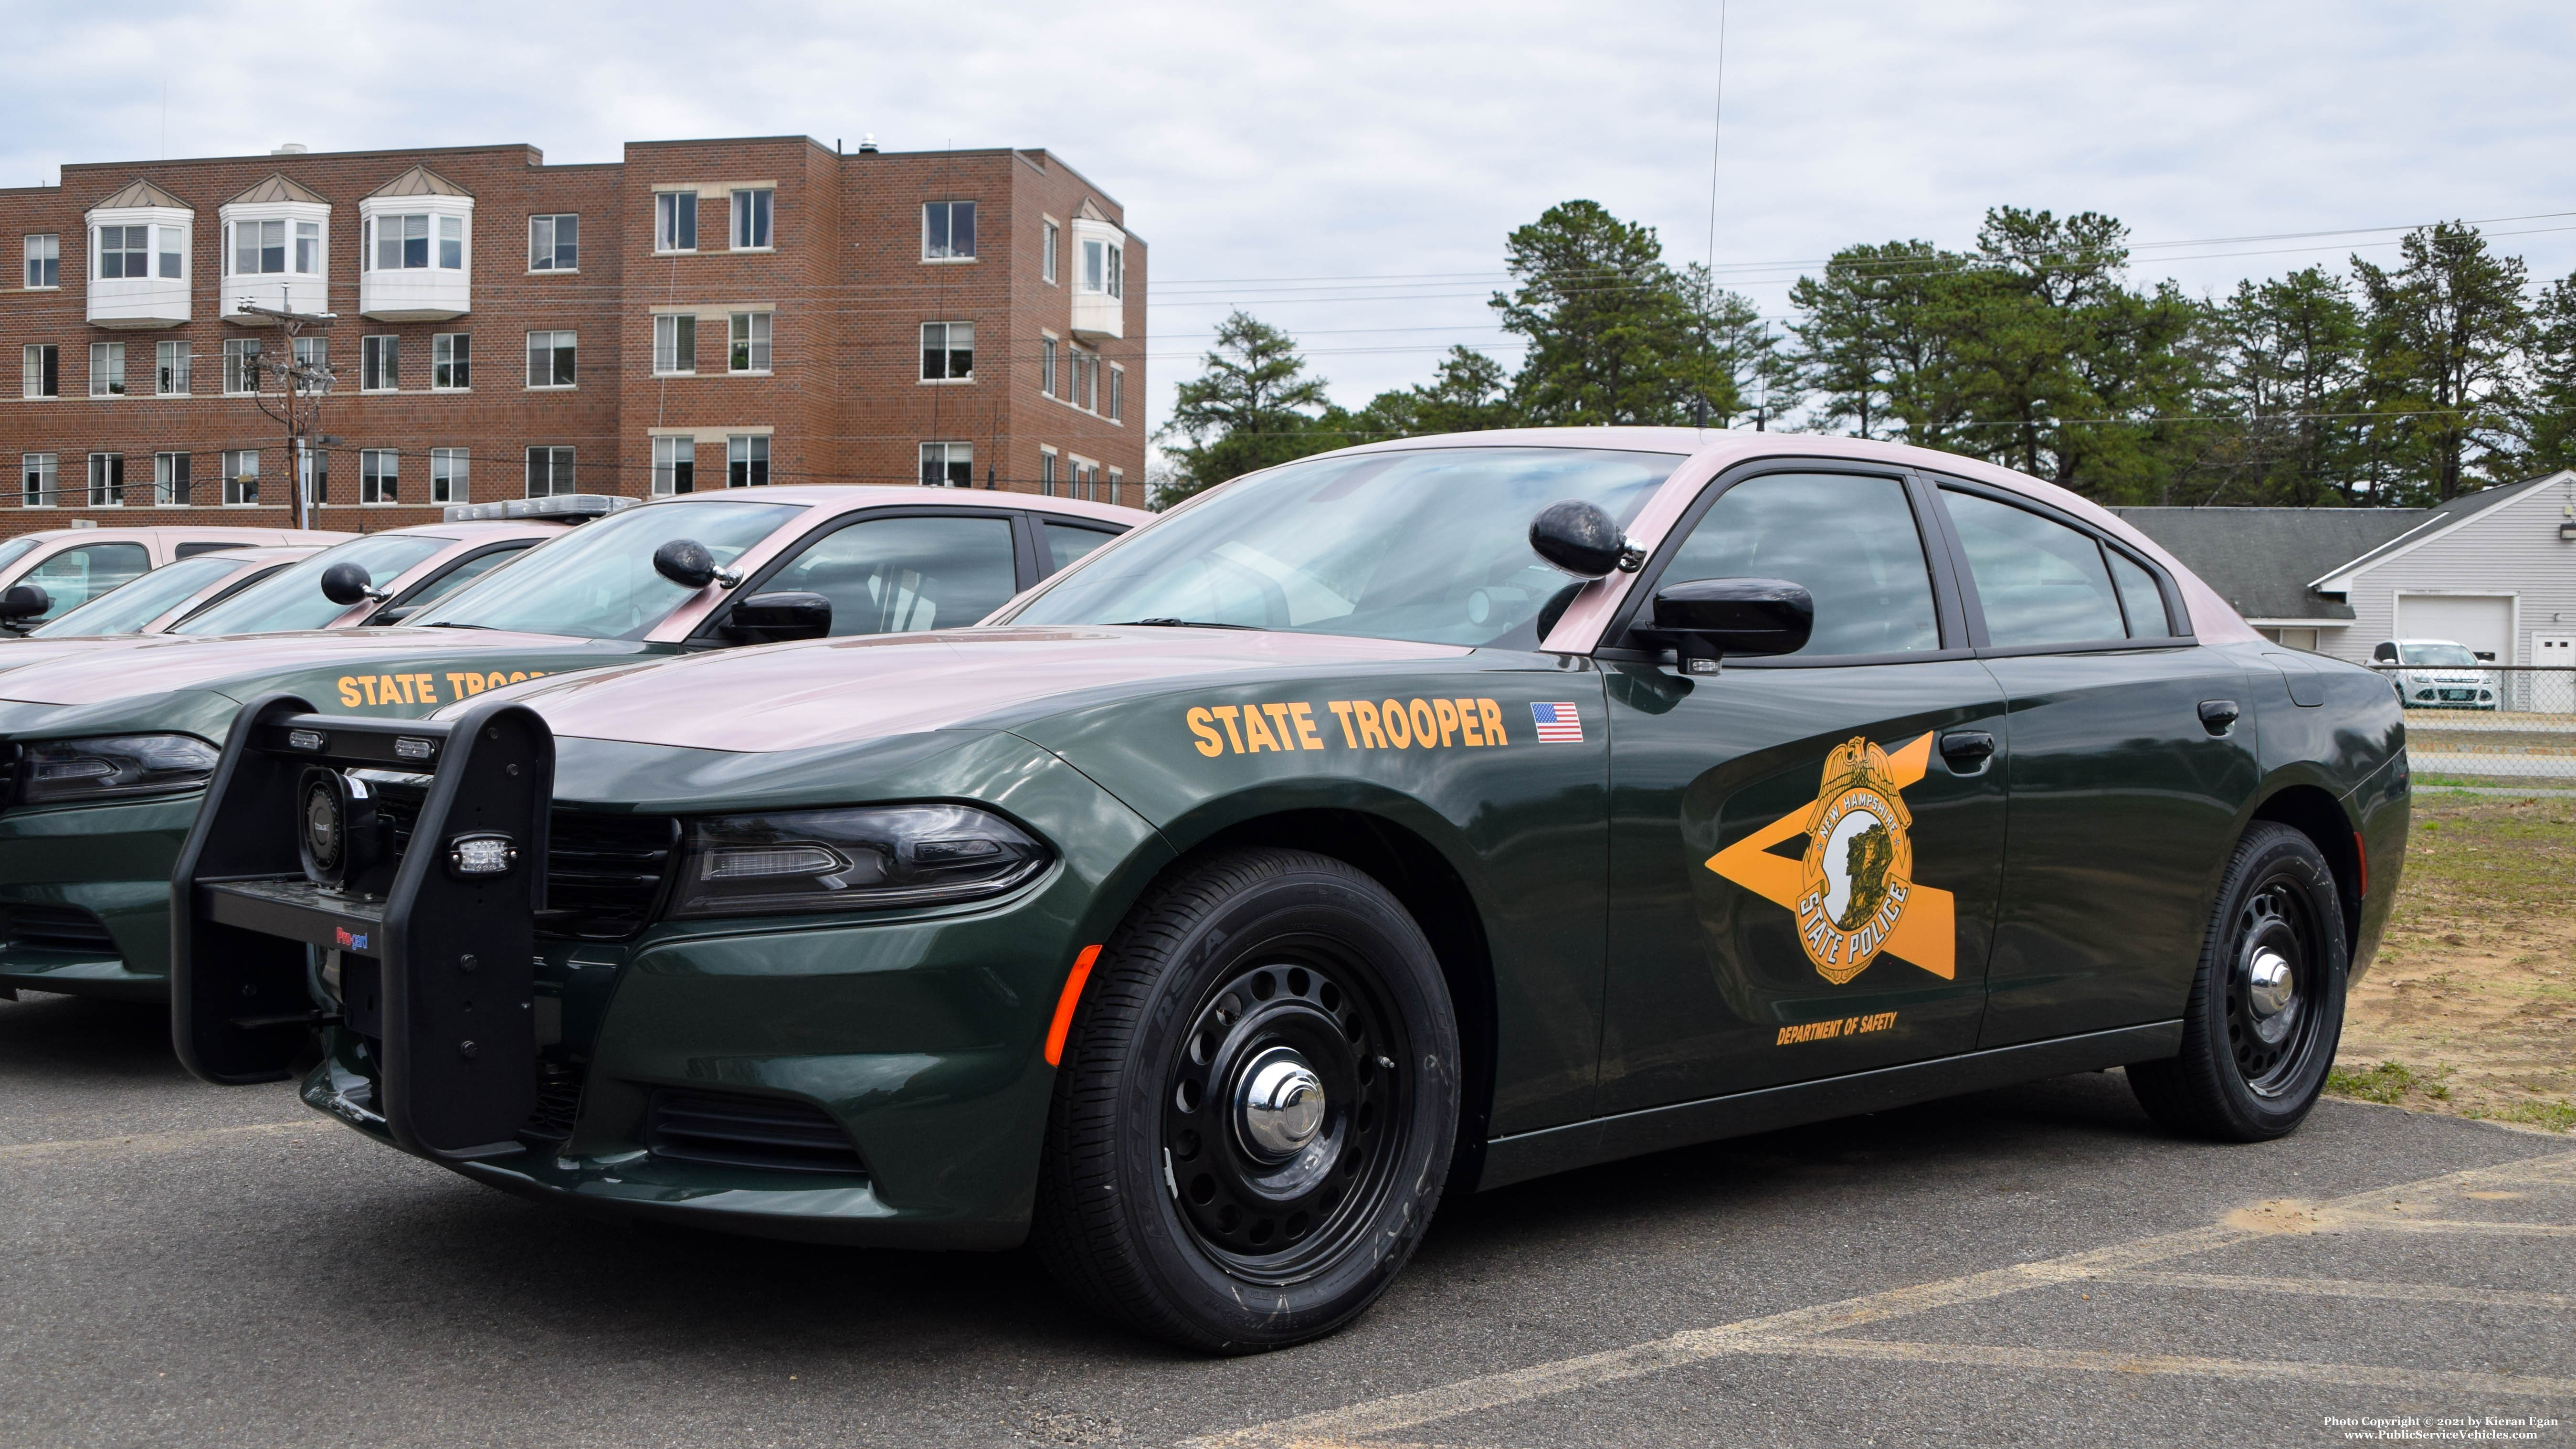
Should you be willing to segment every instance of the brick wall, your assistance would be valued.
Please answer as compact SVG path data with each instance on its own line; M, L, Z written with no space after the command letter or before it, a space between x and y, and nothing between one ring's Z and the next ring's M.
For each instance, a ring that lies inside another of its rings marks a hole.
M121 525L205 518L221 498L218 457L225 448L261 450L261 506L223 509L226 522L285 524L291 517L285 432L249 398L220 394L223 338L258 335L274 354L278 333L217 317L223 204L277 174L330 201L327 346L338 380L319 429L343 441L329 452L329 497L314 526L358 530L429 521L429 449L469 448L474 501L522 496L529 445L572 445L581 489L644 497L652 485L655 429L695 435L698 489L723 486L726 435L766 436L773 482L883 483L916 480L922 441L973 443L976 483L1035 492L1042 444L1123 473L1120 503L1142 501L1145 243L1127 239L1124 338L1101 344L1102 411L1111 363L1126 367L1123 422L1079 410L1039 392L1040 333L1070 337L1071 219L1085 203L1123 227L1119 205L1043 150L848 155L800 137L629 144L620 163L548 167L525 145L65 166L61 187L0 190L0 377L0 461L15 471L22 452L58 454L62 504L28 509L14 480L0 495L0 537L89 517ZM383 323L358 316L362 199L418 164L474 196L470 312L452 321ZM83 213L140 177L191 206L191 322L169 328L101 329L85 321L88 236ZM927 263L921 257L921 205L930 199L977 202L978 255L971 262ZM920 323L976 323L974 380L928 384L920 380ZM526 334L557 329L578 334L578 383L567 390L526 387ZM696 185L700 208L696 254L654 251L655 188ZM530 271L528 217L557 212L582 217L577 271ZM729 247L729 187L754 182L774 188L771 248L746 253ZM698 317L696 374L656 376L653 309L690 309ZM727 370L727 319L736 310L770 317L772 363L765 375ZM183 512L149 505L153 453L191 453L195 505ZM472 337L471 390L431 391L431 337L455 331ZM61 398L21 399L13 368L27 342L60 348ZM360 449L394 449L400 460L400 504L359 507ZM60 290L23 289L19 237L46 231L60 236ZM90 452L124 454L127 505L86 507L84 473ZM399 338L400 390L360 393L361 338ZM154 343L188 341L195 371L188 397L152 395ZM88 397L91 343L126 343L127 396ZM1067 251L1054 286L1040 277L1040 215L1064 222Z

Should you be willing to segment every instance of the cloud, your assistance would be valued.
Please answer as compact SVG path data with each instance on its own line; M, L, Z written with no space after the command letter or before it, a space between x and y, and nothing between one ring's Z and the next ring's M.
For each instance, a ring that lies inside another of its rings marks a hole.
M259 152L288 139L322 150L528 141L556 162L613 160L626 140L797 132L899 148L1047 146L1121 200L1152 248L1157 402L1232 304L1298 332L1345 401L1423 377L1448 342L1500 342L1485 307L1507 230L1576 195L1658 226L1676 260L1707 250L1719 11L1715 3L1322 3L1258 8L1094 0L1082 5L615 4L399 6L232 0L188 7L59 7L18 15L0 70L14 121L0 147L0 184L51 183L62 162ZM1851 242L1916 236L1962 246L1997 203L2114 213L2144 242L2218 238L2569 210L2565 138L2576 131L2576 24L2559 5L2502 0L2473 7L2184 0L2111 6L1956 0L1941 5L1730 0L1713 250L1744 288L1775 313L1799 267ZM2142 252L2140 270L2204 290L2345 254L2368 236ZM2576 268L2576 230L2498 238L2545 279Z

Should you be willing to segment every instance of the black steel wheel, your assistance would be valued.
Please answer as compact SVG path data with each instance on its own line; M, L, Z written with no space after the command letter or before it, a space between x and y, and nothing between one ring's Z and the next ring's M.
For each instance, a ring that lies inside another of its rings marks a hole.
M1096 1308L1149 1334L1201 1351L1249 1353L1329 1334L1366 1308L1402 1269L1438 1201L1458 1117L1457 1026L1434 952L1412 919L1379 883L1340 861L1304 852L1259 848L1217 856L1164 881L1112 936L1083 994L1057 1080L1038 1203L1037 1242L1057 1277Z
M2247 831L2224 875L2184 1019L2182 1051L2173 1059L2133 1064L2126 1070L2134 1093L2151 1115L2172 1130L2221 1140L2258 1141L2286 1135L2303 1121L2320 1094L2339 1041L2349 960L2339 893L2331 868L2313 841L2291 827L2265 822Z

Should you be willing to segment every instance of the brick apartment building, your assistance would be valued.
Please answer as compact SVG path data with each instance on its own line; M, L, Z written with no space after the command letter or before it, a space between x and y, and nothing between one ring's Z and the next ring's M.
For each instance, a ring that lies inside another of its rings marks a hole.
M1115 202L1043 149L883 154L785 137L628 144L622 162L549 166L527 145L263 156L64 167L60 187L0 189L0 247L15 239L24 262L14 287L0 286L0 355L20 358L20 389L0 398L0 455L18 459L20 485L0 501L0 537L84 519L117 524L178 521L216 508L267 525L291 520L289 442L249 389L279 387L256 363L285 356L280 325L237 312L240 302L337 317L296 342L333 373L306 482L322 501L312 526L358 531L433 520L442 504L577 491L640 496L777 482L903 483L1042 491L1142 504L1146 252Z

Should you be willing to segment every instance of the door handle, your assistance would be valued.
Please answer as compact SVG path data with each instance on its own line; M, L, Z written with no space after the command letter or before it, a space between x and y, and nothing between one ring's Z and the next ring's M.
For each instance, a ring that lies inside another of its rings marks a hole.
M1996 742L1992 734L1980 731L1961 731L1944 734L1940 739L1940 751L1955 774L1970 775L1981 773L1986 763L1995 754Z
M2224 735L2240 717L2240 709L2236 701L2229 700L2207 700L2199 703L2197 709L2199 718L2205 730L2212 736Z

